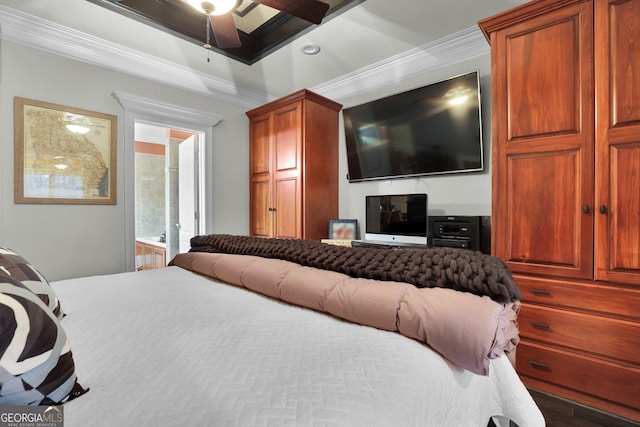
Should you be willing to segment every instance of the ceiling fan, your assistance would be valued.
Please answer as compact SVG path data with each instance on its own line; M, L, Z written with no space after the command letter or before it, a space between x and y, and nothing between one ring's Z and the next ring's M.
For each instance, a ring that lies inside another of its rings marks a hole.
M187 0L191 6L207 15L207 41L204 47L210 49L211 47L209 38L210 28L212 31L216 41L217 47L221 49L230 48L236 48L241 46L239 35L231 12L241 4L242 0ZM318 0L252 0L256 3L265 5L316 24L321 23L329 8L329 4L323 2Z

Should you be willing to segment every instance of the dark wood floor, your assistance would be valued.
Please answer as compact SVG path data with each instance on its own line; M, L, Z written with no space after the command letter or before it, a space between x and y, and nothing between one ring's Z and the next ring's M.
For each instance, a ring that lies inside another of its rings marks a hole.
M530 393L542 412L545 418L547 427L640 427L640 423L619 417L585 406L541 392L529 388Z

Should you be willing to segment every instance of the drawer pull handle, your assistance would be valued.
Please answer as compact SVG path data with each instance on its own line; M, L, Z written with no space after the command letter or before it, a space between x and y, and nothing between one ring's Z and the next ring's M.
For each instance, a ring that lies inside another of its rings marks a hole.
M550 329L550 325L544 323L538 322L530 322L531 325L537 328L548 329Z
M533 366L535 367L544 368L548 368L548 365L544 363L531 360L529 360L528 363Z
M532 289L529 291L535 295L551 295L551 292L546 290Z

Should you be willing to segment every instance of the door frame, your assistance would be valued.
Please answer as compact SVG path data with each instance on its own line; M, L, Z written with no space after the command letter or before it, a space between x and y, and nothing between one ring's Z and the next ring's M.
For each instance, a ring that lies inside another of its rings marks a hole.
M212 148L213 138L213 127L220 123L225 118L220 115L161 102L120 91L114 91L112 95L124 110L124 196L123 200L124 206L125 238L124 259L125 271L135 271L135 186L125 184L135 182L135 124L137 120L171 128L187 129L204 133L203 152L204 170L201 176L204 187L200 190L204 193L204 204L201 208L205 212L204 233L211 233L213 220L211 213L213 209L212 193L210 187L213 181L213 152Z

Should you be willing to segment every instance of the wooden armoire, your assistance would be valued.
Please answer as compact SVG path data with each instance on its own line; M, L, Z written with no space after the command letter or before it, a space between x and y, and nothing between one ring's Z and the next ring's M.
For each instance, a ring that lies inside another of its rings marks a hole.
M338 217L338 166L339 112L343 106L308 90L302 90L247 112L250 122L250 232L251 236L310 239L319 240L327 237L329 220Z
M492 234L493 254L507 261L524 295L519 323L522 340L517 351L517 370L527 386L640 421L640 0L535 0L479 22L491 46L492 76Z

